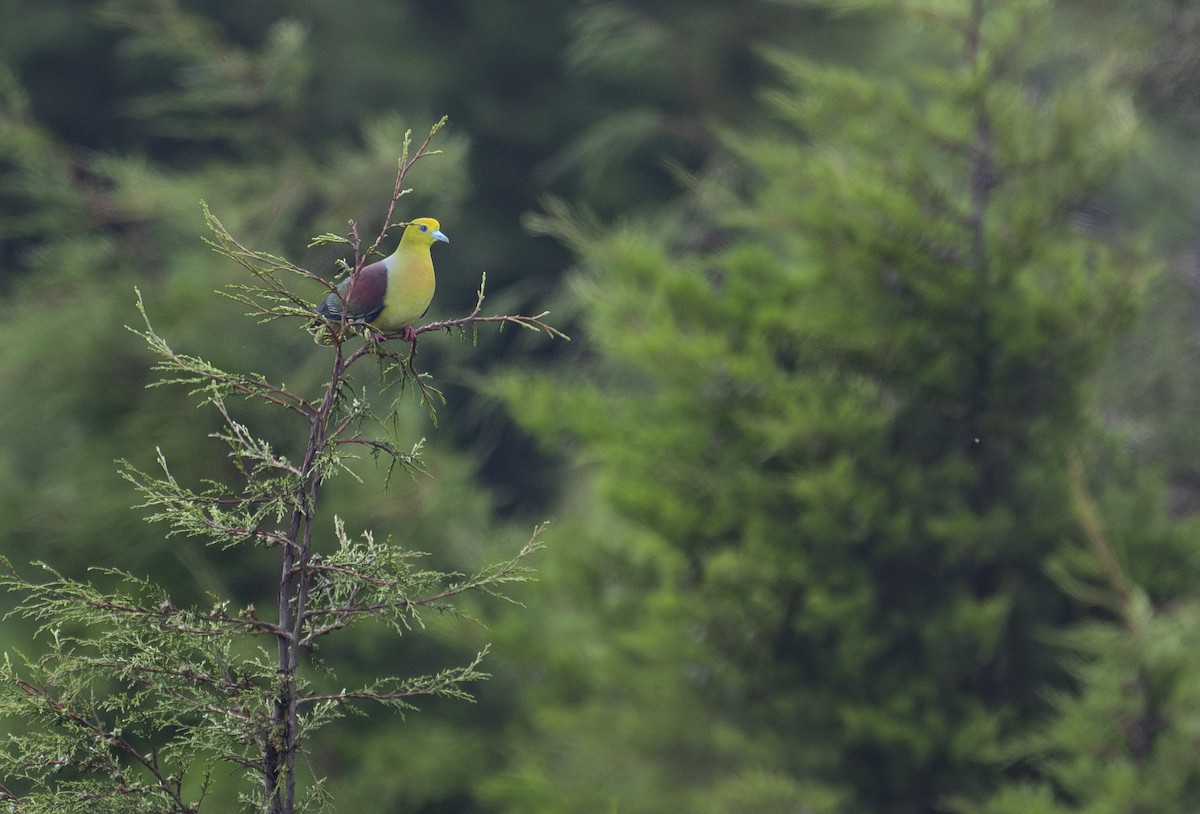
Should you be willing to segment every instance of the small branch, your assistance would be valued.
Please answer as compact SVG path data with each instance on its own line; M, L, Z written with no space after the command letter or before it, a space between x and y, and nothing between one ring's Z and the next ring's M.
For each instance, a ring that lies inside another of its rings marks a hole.
M225 631L169 622L171 614L162 610L130 605L109 601L84 600L84 604L95 609L128 616L143 617L152 621L159 630L184 633L197 636L209 637L223 635ZM197 620L235 628L249 629L262 633L275 636L290 635L288 631L268 621L252 617L237 617L222 613L223 614L194 614Z
M486 279L485 274L477 293L477 301L471 312L466 316L434 322L413 329L409 357L405 359L393 352L385 349L382 344L384 340L406 338L403 331L389 332L378 332L374 341L369 340L348 357L347 366L365 355L373 353L383 358L389 358L406 371L414 384L421 390L423 401L430 405L430 411L436 421L431 399L435 395L440 398L441 394L427 385L422 374L414 367L417 348L416 336L442 330L450 331L459 330L465 334L467 329L471 328L473 344L478 338L478 326L482 324L497 324L502 329L508 323L528 330L545 333L551 337L570 341L570 337L544 321L549 312L545 311L533 316L523 315L481 315ZM365 330L372 331L371 327L365 325Z
M537 332L543 332L554 338L570 341L570 337L561 331L545 322L544 318L550 314L548 310L535 315L496 315L482 316L482 308L486 278L484 274L477 292L477 301L471 312L465 316L430 323L413 329L413 334L418 335L443 330L452 331L456 329L464 331L469 327L473 329L477 326L483 324L513 325ZM398 358L398 356L382 349L378 344L369 341L346 357L346 367L369 353L376 352ZM382 332L376 331L380 340L393 340L404 337L404 331ZM368 326L358 326L370 331L376 330Z
M231 435L234 449L241 451L240 457L250 457L272 468L297 477L302 477L303 473L300 469L283 458L272 454L268 445L250 434L247 427L231 417L223 401L217 399L213 404L225 420L225 424Z
M299 646L308 648L318 639L346 626L352 619L364 614L376 615L382 612L394 612L432 606L474 590L480 590L497 597L506 598L489 586L517 580L523 571L522 561L542 547L538 540L549 524L543 522L535 528L530 538L511 559L484 569L462 582L450 585L441 591L415 599L400 598L384 599L358 604L356 594L340 607L308 609L306 622L323 617L333 617L328 622L310 627L307 633L299 642ZM311 565L313 571L340 574L358 583L371 585L381 592L402 586L402 580L382 578L350 566L322 563Z
M544 332L552 337L570 341L569 336L543 321L550 312L544 311L534 316L510 315L480 316L485 295L486 275L484 273L477 294L477 302L468 316L431 323L414 330L417 335L424 333L441 330L451 331L455 329L464 330L469 326L473 329L479 324L493 323L502 325L511 324L538 332Z
M398 163L398 169L390 202L381 230L366 254L368 256L377 251L389 229L398 224L393 224L392 220L397 202L408 191L403 185L408 172L417 161L425 157L440 154L440 150L428 150L429 145L436 134L448 122L448 117L444 116L432 126L425 139L410 159L409 150L411 142L411 130L406 131L402 147L402 153ZM358 246L357 234L355 231L354 246Z
M267 546L287 546L293 543L285 534L260 528L250 528L243 526L232 526L221 524L208 520L201 520L201 524L213 532L231 537L240 537L245 539L256 538L260 540Z
M556 338L570 341L569 336L541 320L550 313L546 311L535 316L515 315L505 315L479 316L474 314L459 318L445 320L428 324L414 330L418 334L441 330L464 329L468 326L475 326L481 324L510 324L534 331L544 332Z
M296 703L304 705L326 702L342 702L352 700L362 700L382 703L400 701L426 695L449 694L461 697L468 697L461 691L456 690L457 685L486 676L476 671L491 648L486 647L477 654L471 663L462 667L444 671L431 679L428 683L423 684L418 681L395 691L378 691L370 689L351 691L344 690L338 693L305 695L298 698Z
M183 801L181 790L181 778L163 774L153 755L148 758L118 733L88 719L67 703L51 695L49 691L25 681L17 681L18 687L29 696L36 698L46 704L65 719L84 729L94 737L102 739L116 750L124 754L147 770L153 776L155 787L170 798L180 812L193 813L197 810Z
M1138 623L1132 610L1135 592L1121 566L1114 548L1104 528L1099 508L1088 489L1086 472L1081 453L1076 449L1070 452L1067 459L1071 502L1077 519L1102 570L1109 587L1115 594L1120 615L1127 628L1132 631L1137 629Z
M251 688L235 681L226 680L189 670L176 670L146 666L133 666L124 662L93 662L97 666L105 667L142 685L160 690L193 711L236 718L246 721L252 721L256 719L250 712L201 702L196 698L171 687L157 682L149 676L157 676L173 678L208 687L221 692L237 693ZM157 760L157 747L152 745L152 756Z
M157 371L176 371L183 375L161 379L153 385L180 384L192 386L191 394L206 393L205 401L210 402L219 397L221 393L235 393L247 397L257 398L309 418L313 412L313 406L302 397L273 384L261 376L248 376L230 373L219 369L200 358L177 353L168 344L154 329L151 323L140 291L135 288L136 306L146 326L145 330L128 329L145 340L153 352L164 358L153 367Z

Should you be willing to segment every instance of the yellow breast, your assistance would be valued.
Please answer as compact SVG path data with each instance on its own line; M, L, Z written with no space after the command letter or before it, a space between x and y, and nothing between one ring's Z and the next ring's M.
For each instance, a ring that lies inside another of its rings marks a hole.
M433 265L429 247L416 247L410 251L400 251L384 260L388 270L387 286L384 297L384 309L371 324L385 331L398 330L410 325L427 311L434 295L435 281Z

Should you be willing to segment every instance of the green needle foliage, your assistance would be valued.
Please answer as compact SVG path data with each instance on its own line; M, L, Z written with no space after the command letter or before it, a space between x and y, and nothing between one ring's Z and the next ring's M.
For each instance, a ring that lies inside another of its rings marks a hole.
M596 541L609 560L591 568L549 557L547 586L573 579L573 596L591 596L603 655L563 661L530 710L535 729L514 756L516 783L500 777L486 790L513 811L934 811L952 797L982 795L1000 781L996 744L1044 712L1045 689L1066 679L1044 635L1082 612L1046 574L1047 558L1081 533L1069 499L1067 455L1091 427L1086 384L1118 329L1127 322L1149 269L1087 214L1127 150L1135 126L1126 98L1101 81L1051 69L1039 47L1045 3L915 1L826 3L846 13L869 5L910 57L901 71L857 71L774 52L782 82L765 96L774 120L725 135L733 159L696 181L692 196L656 221L606 229L558 207L534 224L576 250L581 265L575 288L600 380L564 381L564 374L516 376L507 385L515 416L549 444L574 437L606 504L628 527ZM636 575L625 592L613 572Z
M1152 516L1137 511L1138 558L1129 557L1128 532L1111 523L1114 507L1092 495L1081 456L1071 456L1072 498L1087 540L1063 552L1052 567L1057 579L1072 595L1101 613L1061 634L1073 680L1073 692L1058 691L1048 695L1054 714L1045 724L1004 744L1003 758L1019 770L1015 779L982 805L961 801L954 809L967 814L1064 814L1071 812L1137 811L1176 814L1195 811L1200 804L1200 769L1195 762L1200 721L1200 607L1192 587L1156 600L1154 586L1140 582L1139 571L1161 584L1164 571L1183 575L1195 585L1195 519L1174 526L1175 543L1163 538ZM1169 565L1146 563L1157 556L1169 556Z
M470 699L466 685L487 677L479 668L486 648L466 664L415 677L386 675L349 688L339 682L336 667L316 655L327 637L373 619L401 637L423 628L426 613L461 614L457 601L469 592L502 596L506 585L527 579L526 559L540 547L541 526L511 558L466 574L428 569L421 554L368 531L352 538L339 518L321 512L323 487L331 478L352 472L359 452L367 453L389 469L424 475L421 441L404 450L376 432L396 425L396 412L377 413L368 392L351 375L372 357L390 384L411 385L434 413L437 391L415 365L416 342L404 358L372 335L360 344L340 338L333 343L328 379L313 398L255 373L230 372L198 357L177 352L156 332L139 297L145 327L136 331L157 356L158 385L184 385L200 403L216 409L223 426L212 436L228 449L228 478L190 486L177 479L160 451L156 475L124 462L124 476L140 491L143 507L185 545L194 539L219 548L256 547L278 558L270 612L214 595L206 606L178 607L164 588L122 570L96 570L92 581L73 580L52 569L44 582L23 577L6 559L0 583L22 597L14 614L36 622L49 650L38 659L6 654L0 679L0 716L13 725L0 753L0 798L21 814L48 812L190 813L211 810L209 790L238 768L246 773L239 794L244 810L280 814L332 808L320 777L300 778L304 756L321 727L368 704L407 712L421 696ZM251 317L306 325L315 317L308 301L290 288L292 280L328 282L284 259L246 249L208 212L215 249L247 269L252 279L224 293L251 307ZM307 434L299 460L291 460L235 415L239 401L263 404L280 416L272 426ZM352 268L360 268L388 231L410 167L425 156L439 123L411 156L407 137L385 225L366 250L351 224ZM538 316L481 316L482 291L472 314L417 328L418 335L440 330L474 333L481 323L511 324L561 337Z

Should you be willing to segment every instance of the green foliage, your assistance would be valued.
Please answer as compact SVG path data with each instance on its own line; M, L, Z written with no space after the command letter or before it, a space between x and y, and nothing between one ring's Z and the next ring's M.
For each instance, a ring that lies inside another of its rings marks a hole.
M301 461L300 416L232 395L197 411L185 387L153 387L145 343L125 329L135 285L165 345L255 388L245 370L309 396L325 380L327 359L288 320L245 321L247 276L201 243L200 198L262 257L297 258L312 234L326 233L303 261L322 278L299 282L297 307L319 300L332 276L354 261L345 222L378 223L408 124L449 110L458 136L440 136L446 157L416 167L412 209L453 224L454 251L441 256L433 320L468 311L481 276L504 312L544 302L575 246L588 269L554 305L556 316L590 324L570 349L512 330L484 342L421 342L420 370L436 370L447 400L436 432L418 398L392 399L413 382L393 359L388 391L366 375L353 388L373 436L409 459L435 476L394 477L390 456L364 448L321 493L326 515L345 518L345 537L389 536L432 553L411 566L467 574L520 548L529 522L548 513L573 517L563 534L581 544L549 552L534 611L504 614L488 603L463 600L489 631L424 613L424 636L396 638L386 625L364 621L321 647L347 686L369 687L378 675L434 674L497 641L475 706L433 701L394 738L392 715L332 720L311 745L312 768L345 810L563 810L862 809L855 788L890 782L954 727L922 733L918 674L955 685L942 661L1009 653L1006 619L1023 612L1058 629L1108 588L1077 592L1095 552L1081 545L1056 466L1082 436L1116 557L1158 620L1191 603L1196 570L1194 533L1161 511L1193 512L1197 504L1194 417L1195 11L1176 0L926 1L526 0L519 14L490 0L451 3L180 3L173 0L10 0L0 30L0 453L0 555L50 562L69 580L109 579L92 566L152 576L181 608L268 606L277 564L238 536L287 502L264 486L260 505L219 506L215 489L272 458ZM873 769L867 781L842 782L844 724L780 725L781 715L739 716L770 690L777 710L797 692L761 642L786 613L761 581L801 587L797 615L826 632L797 685L807 691L843 650L863 662L891 636L909 682L874 671L828 690L829 706L858 691L847 720L866 743L853 757ZM973 154L971 103L986 87L996 155L1012 163L988 194L987 237L1006 257L980 278L963 270L964 174ZM1026 698L1045 674L1085 683L1059 656L1079 651L1099 684L1127 671L1121 619L1102 645L1035 636L1036 666L1000 661L990 682ZM189 522L223 524L227 547L140 522L115 458L141 483L163 480L158 455L171 463L167 502L195 506ZM1053 768L1038 760L1036 729L961 777L997 781L1000 768L1032 781L1010 797L1065 806ZM518 217L549 193L626 224L616 260L644 266L627 280L602 256L616 235L577 216L553 219L567 246L523 233ZM1168 272L1151 279L1148 304L1096 387L1087 379L1146 277L1141 255L1122 243L1133 222ZM570 384L510 382L508 396L544 453L482 391L498 366L558 364ZM955 491L985 458L1024 497L999 496L984 524L975 508L991 490ZM37 661L51 638L31 639L35 624L11 615L0 628L0 647ZM962 14L986 10L978 70L963 68ZM1050 703L1003 707L1003 730L1027 733ZM902 758L893 770L870 736L885 717ZM872 603L892 596L917 607L880 625L870 618ZM228 773L217 772L208 805L233 807ZM1154 681L1184 687L1191 665L1181 656ZM959 419L975 403L998 425L981 434ZM997 369L967 388L990 337ZM1096 416L1117 433L1097 445L1088 406L1097 393ZM974 437L994 441L975 457L953 454ZM910 544L919 568L888 572ZM258 450L241 461L229 444L240 434ZM1057 732L1059 754L1087 751ZM1134 105L1110 92L1112 80L1129 87ZM905 586L932 584L925 606ZM1046 691L1065 715L1074 696ZM948 598L970 567L976 584ZM1129 141L1135 158L1109 172ZM967 735L939 751L971 751ZM1081 235L1097 253L1080 264ZM779 553L786 536L803 556ZM1044 547L1055 588L1041 573ZM751 654L745 670L726 654Z
M726 134L738 169L696 180L690 201L656 219L604 230L559 208L533 225L565 240L581 257L575 288L599 377L567 383L564 374L511 376L501 388L519 420L546 442L575 438L606 503L653 539L657 573L629 595L586 594L611 625L614 660L581 677L567 665L535 697L535 736L515 763L538 795L510 787L491 790L514 810L548 810L565 799L572 810L690 810L707 793L726 812L767 806L784 786L788 805L820 810L928 811L950 797L985 793L998 782L994 743L1027 725L1042 707L1045 688L1064 679L1043 636L1078 612L1045 572L1047 558L1078 533L1068 498L1066 455L1088 429L1087 381L1134 307L1146 269L1129 249L1081 229L1078 214L1111 177L1130 141L1134 119L1123 96L1092 78L1046 86L1037 49L1041 3L906 4L935 34L919 34L924 59L901 72L863 73L773 52L783 83L765 96L775 121ZM626 568L646 544L630 542L612 554ZM667 722L645 710L685 709Z
M0 454L0 480L6 487L0 503L0 549L11 554L36 538L39 556L75 576L88 564L164 566L168 576L179 571L178 551L162 545L128 513L127 487L113 471L111 460L125 457L142 469L153 465L156 444L172 457L181 478L222 476L224 464L178 416L194 414L182 390L142 389L148 381L145 346L122 326L129 321L130 289L137 285L155 316L157 330L219 367L246 367L283 381L311 381L317 374L303 336L255 328L226 303L210 296L212 290L239 281L196 236L205 228L196 201L206 198L230 228L253 236L276 254L291 253L303 246L315 220L336 224L365 216L382 218L383 208L365 201L364 191L386 202L406 127L390 112L363 121L364 145L331 152L319 162L299 155L299 136L256 118L255 144L269 147L269 157L251 164L219 153L182 171L140 156L75 154L14 106L6 111L0 141L11 145L13 160L0 182L15 197L0 216L5 300L0 307L0 374L23 385L8 395L0 427L11 440ZM465 142L448 136L444 159L414 173L432 191L410 195L414 207L448 208L461 196ZM299 295L315 300L324 288L324 276ZM319 268L333 267L335 252L313 254ZM202 416L197 420L215 432L218 422Z
M1090 495L1080 458L1072 466L1073 499L1088 545L1064 550L1052 565L1059 580L1077 599L1104 610L1103 617L1078 624L1060 636L1076 688L1050 695L1054 715L1041 727L1007 742L1000 751L1004 760L1020 767L1020 778L980 804L961 803L960 810L988 814L1136 810L1171 812L1193 811L1200 800L1200 779L1192 758L1200 719L1196 716L1198 692L1195 637L1197 606L1192 597L1156 607L1147 591L1130 576L1145 565L1125 562L1118 539L1104 517L1112 511ZM1141 548L1146 551L1152 541L1165 548L1150 529L1139 529Z
M21 811L189 811L197 809L220 760L236 766L252 765L274 689L276 665L265 647L242 648L239 635L266 624L255 618L252 608L233 614L223 601L208 609L178 609L161 588L131 575L108 571L105 575L120 578L123 588L105 590L55 574L44 584L25 581L6 563L5 587L25 595L17 612L41 622L41 630L53 643L44 657L17 664L6 658L0 712L7 720L27 720L30 728L10 738L2 761L7 779L29 781L34 791L20 796Z
M263 127L279 128L294 127L311 64L306 55L310 45L303 27L294 19L284 18L271 25L257 50L233 47L214 23L198 14L188 12L171 0L108 0L97 12L100 22L127 35L121 39L120 54L128 64L151 65L171 79L168 88L144 93L126 102L125 113L151 136L186 142L222 142L243 150L264 147L259 136Z
M199 356L179 353L155 330L139 297L145 329L135 331L158 358L159 385L184 385L201 405L215 407L222 424L211 436L227 447L230 465L223 478L206 479L200 488L184 485L159 451L160 476L124 462L124 475L140 492L150 520L167 523L170 531L223 550L254 547L276 554L277 581L260 598L278 601L273 622L261 617L252 602L232 612L233 599L212 595L209 608L176 603L166 589L123 570L101 571L127 587L109 590L55 573L48 583L29 582L4 560L8 573L0 583L24 597L11 615L36 622L51 646L41 658L8 659L0 694L0 716L29 724L0 750L0 772L28 786L2 792L24 812L104 810L198 812L206 802L210 783L223 765L243 769L252 783L238 794L244 809L280 814L329 809L330 797L320 776L297 782L314 734L363 702L407 711L418 697L470 698L463 685L486 677L478 668L487 647L466 665L408 677L377 674L356 687L340 676L335 663L313 656L330 635L370 620L400 637L424 626L424 611L460 616L457 599L471 592L499 597L506 584L526 579L525 560L539 547L540 526L517 554L469 575L422 567L418 553L368 531L352 538L339 517L327 518L321 488L338 474L353 473L357 449L384 461L389 478L394 468L427 475L419 441L407 453L376 433L397 424L397 407L382 421L350 373L359 362L375 356L382 376L412 383L426 402L435 392L415 367L416 341L403 359L373 335L356 348L347 347L348 334L334 335L329 378L312 398L257 373L231 373ZM324 280L276 255L247 249L209 212L214 248L250 272L250 283L231 283L226 293L262 321L308 325L315 316L304 295L293 290L295 283ZM235 415L246 401L286 415L305 440L294 460ZM378 237L365 247L353 223L349 242L357 269L385 238L411 166L424 157L441 121L413 153L406 133L391 202ZM538 317L481 315L482 289L475 310L466 317L423 326L417 332L477 329L478 323L513 324L561 337Z

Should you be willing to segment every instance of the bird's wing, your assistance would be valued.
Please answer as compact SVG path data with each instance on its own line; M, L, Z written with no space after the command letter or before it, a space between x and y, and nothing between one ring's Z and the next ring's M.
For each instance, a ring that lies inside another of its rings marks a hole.
M341 321L343 306L346 310L346 316L349 321L369 323L378 317L384 307L384 302L388 279L387 268L381 260L363 267L361 271L339 284L336 292L331 292L317 310L322 316L331 321Z

